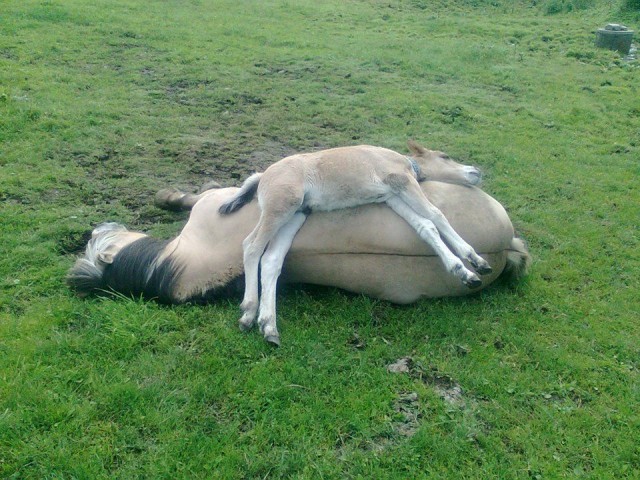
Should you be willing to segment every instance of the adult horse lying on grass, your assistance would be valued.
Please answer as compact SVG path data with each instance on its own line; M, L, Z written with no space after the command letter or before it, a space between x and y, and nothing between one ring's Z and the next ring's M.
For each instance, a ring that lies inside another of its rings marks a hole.
M440 152L418 151L419 146L412 145L412 153L420 153L431 161L422 169L429 179L420 184L421 189L433 204L441 210L452 226L491 266L492 272L483 277L482 286L471 290L448 272L432 248L422 241L410 225L385 204L368 204L353 208L313 213L298 232L287 255L281 277L283 281L333 286L398 303L411 303L421 298L463 295L489 285L501 274L508 273L517 277L525 272L529 257L524 243L514 235L513 227L503 207L494 199L472 184L478 184L479 170L453 162ZM238 195L239 188L217 188L195 195L168 190L158 193L159 203L168 208L192 209L190 218L180 234L170 241L156 239L114 223L103 224L95 229L84 253L70 271L66 281L81 295L109 291L155 299L166 303L201 302L243 291L243 241L256 225L261 214L256 200L231 215L219 214L220 207Z

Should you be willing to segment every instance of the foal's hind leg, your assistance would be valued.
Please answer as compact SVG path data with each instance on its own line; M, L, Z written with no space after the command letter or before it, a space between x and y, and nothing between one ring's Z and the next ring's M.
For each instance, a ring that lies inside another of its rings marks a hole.
M259 329L269 343L280 345L279 335L276 322L276 288L278 279L281 272L283 263L295 236L306 220L306 215L298 211L289 222L281 228L269 244L261 259L261 291L258 321Z
M432 221L419 215L401 199L395 196L387 200L387 204L400 216L411 225L418 234L425 242L431 246L442 261L447 271L459 278L462 282L470 288L476 288L481 286L481 280L472 272L465 267L462 261L453 254L441 238L436 227Z
M259 305L258 286L260 260L268 244L276 235L281 228L289 223L302 204L305 195L301 184L298 188L279 189L275 188L263 193L259 192L259 201L262 211L258 223L254 229L243 242L243 256L245 275L245 292L241 307L243 314L239 321L240 328L245 330L253 326Z
M460 258L468 260L473 267L479 274L484 275L491 273L492 269L488 262L478 255L475 251L453 228L442 212L428 200L417 182L413 181L408 184L406 189L398 193L399 197L417 213L422 216L432 221L435 226L442 237L449 245L452 251Z

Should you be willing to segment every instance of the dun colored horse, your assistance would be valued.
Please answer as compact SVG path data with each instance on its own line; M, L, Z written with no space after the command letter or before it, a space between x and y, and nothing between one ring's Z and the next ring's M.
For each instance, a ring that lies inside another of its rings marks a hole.
M416 164L420 157L437 157L437 162L423 163L416 169L403 157L412 170L428 177L419 184L420 191L448 220L453 228L491 267L482 284L473 283L471 290L451 274L440 259L439 251L423 241L416 228L381 202L329 211L317 211L310 215L286 251L281 281L333 286L398 303L411 303L421 298L462 295L490 284L501 274L509 273L517 277L523 274L529 262L529 255L523 242L515 236L511 222L503 207L494 199L475 186L480 177L478 170L452 162L441 152L431 152L416 145L411 145ZM219 212L244 193L242 188L214 188L197 195L171 190L158 192L158 203L167 208L191 209L190 218L180 234L172 240L158 240L142 233L128 231L124 226L113 223L103 224L94 230L85 252L69 272L67 282L81 295L103 291L112 291L155 299L168 303L200 302L241 292L244 272L242 242L255 228L262 213L257 201L252 201L232 214ZM268 339L277 344L277 337Z

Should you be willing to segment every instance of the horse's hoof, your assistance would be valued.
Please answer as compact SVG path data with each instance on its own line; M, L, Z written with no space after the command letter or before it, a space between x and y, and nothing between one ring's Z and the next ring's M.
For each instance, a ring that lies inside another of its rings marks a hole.
M168 187L170 188L163 189L157 192L154 199L154 204L158 207L167 210L177 211L181 210L179 202L185 194L178 189L173 187Z
M280 337L276 335L267 335L266 337L265 335L265 340L272 345L275 346L279 347L281 345L280 341Z
M209 190L222 188L220 184L217 182L212 180L208 182L201 186L198 192L200 194L205 192Z
M467 287L471 289L475 289L480 287L482 286L482 282L478 277L474 276L464 281L464 283Z
M492 273L492 269L489 263L482 258L478 256L471 255L467 259L473 268L478 274L483 275L487 275Z

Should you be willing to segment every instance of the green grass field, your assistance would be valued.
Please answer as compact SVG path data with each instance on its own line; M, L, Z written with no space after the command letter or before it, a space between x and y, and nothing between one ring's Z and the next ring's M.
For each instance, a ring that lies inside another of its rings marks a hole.
M0 478L363 478L640 478L639 192L640 113L639 64L593 47L595 29L610 21L626 22L637 31L639 17L612 0L482 1L253 1L189 0L26 0L1 2L0 25ZM485 170L485 189L504 204L535 258L531 276L517 287L496 286L469 298L426 301L405 308L331 289L285 288L279 296L280 349L270 348L258 333L242 334L237 327L239 298L206 306L165 307L129 298L78 300L65 286L64 277L94 225L110 219L166 238L177 233L187 217L154 208L153 194L169 184L191 189L212 178L229 186L289 153L364 142L404 151L409 137ZM389 373L386 366L410 356L409 373Z

